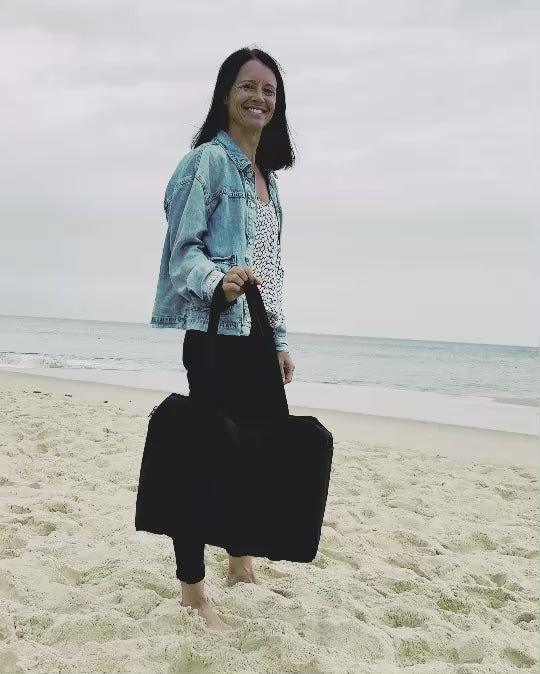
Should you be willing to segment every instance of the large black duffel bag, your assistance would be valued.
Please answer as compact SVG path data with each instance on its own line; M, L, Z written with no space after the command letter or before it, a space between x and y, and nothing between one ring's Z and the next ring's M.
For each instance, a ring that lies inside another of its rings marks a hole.
M135 515L135 528L180 539L186 535L194 536L208 544L225 548L241 548L244 554L279 560L310 562L316 557L327 499L333 452L333 436L316 417L290 415L271 329L261 295L256 285L247 284L245 291L253 327L262 336L258 342L261 386L271 387L274 405L263 422L241 426L225 414L209 395L203 399L171 392L151 413L141 464ZM216 292L212 301L208 333L216 336L219 314L218 296ZM215 361L215 340L210 339L207 360L208 391L210 391Z

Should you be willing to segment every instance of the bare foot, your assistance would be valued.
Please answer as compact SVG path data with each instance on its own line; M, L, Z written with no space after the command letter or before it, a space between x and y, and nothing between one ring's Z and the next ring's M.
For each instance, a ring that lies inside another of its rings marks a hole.
M233 628L222 620L217 614L207 601L203 601L203 602L193 605L181 603L182 606L191 606L191 608L197 610L198 612L204 619L208 628L213 630L224 631L232 630Z
M255 576L253 573L249 574L243 574L239 576L235 574L231 574L230 571L227 578L227 585L232 586L238 582L261 584L259 580Z
M227 581L227 585L231 586L239 582L261 584L255 575L252 564L252 556L245 556L243 557L235 558L229 557L229 569Z

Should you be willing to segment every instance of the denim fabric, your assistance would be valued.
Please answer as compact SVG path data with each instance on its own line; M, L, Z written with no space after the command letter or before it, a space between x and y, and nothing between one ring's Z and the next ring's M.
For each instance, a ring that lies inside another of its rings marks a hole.
M188 152L177 166L165 190L164 207L168 225L162 255L155 300L150 323L152 327L204 330L208 329L210 305L214 291L228 269L236 265L252 267L257 218L255 180L255 174L248 159L233 140L224 130L220 130L213 139ZM221 311L218 327L218 334L249 336L252 322L244 293ZM278 216L280 242L283 218L277 187L275 172L269 174L269 192ZM286 323L284 318L280 325L272 329L277 351L288 351Z

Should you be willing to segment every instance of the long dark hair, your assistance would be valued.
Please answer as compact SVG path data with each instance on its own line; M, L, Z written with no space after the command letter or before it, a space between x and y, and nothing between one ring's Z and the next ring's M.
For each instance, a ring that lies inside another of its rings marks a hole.
M277 80L276 103L274 113L272 118L262 131L256 154L256 163L265 174L284 168L294 167L295 155L292 148L286 116L286 102L283 81L278 63L267 53L257 48L245 47L228 56L222 64L219 70L209 111L205 121L193 138L191 145L192 150L205 142L212 140L219 130L227 131L229 122L228 109L223 100L228 95L242 65L250 60L258 60L272 70Z

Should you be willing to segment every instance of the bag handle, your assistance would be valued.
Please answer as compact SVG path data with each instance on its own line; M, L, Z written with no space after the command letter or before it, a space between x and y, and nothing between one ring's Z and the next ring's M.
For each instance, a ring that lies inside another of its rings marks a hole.
M289 416L289 410L277 354L272 330L260 291L256 285L246 282L244 288L251 319L251 339L254 334L257 341L257 352L260 358L260 371L262 376L261 387L270 388L273 405L269 412L270 416ZM222 307L223 280L221 280L214 292L211 303L208 330L206 357L209 391L216 374L216 346L219 317L225 307Z
M244 285L245 294L250 314L252 326L252 332L254 332L263 339L269 336L273 339L272 331L260 292L254 283L245 282ZM221 313L226 307L221 308L223 293L223 277L216 287L212 298L208 328L207 333L213 335L217 334L219 318Z

